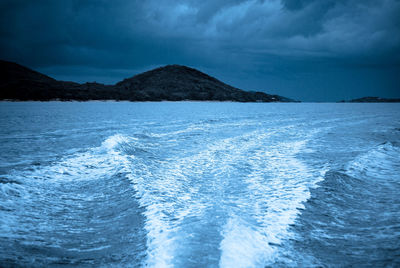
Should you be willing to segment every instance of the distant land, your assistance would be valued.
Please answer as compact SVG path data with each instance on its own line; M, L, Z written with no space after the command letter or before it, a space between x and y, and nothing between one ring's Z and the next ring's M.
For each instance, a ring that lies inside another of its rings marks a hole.
M400 102L400 99L387 98L373 97L364 97L362 98L361 98L350 100L350 102L366 102L371 103L388 102Z
M73 82L59 81L23 66L16 63L0 60L0 100L19 100L23 101L32 100L42 101L59 100L65 101L74 100L82 101L95 100L117 100L140 101L181 101L185 100L204 101L223 101L246 102L294 102L294 100L277 95L271 95L263 92L245 91L226 84L206 74L195 69L179 65L169 65L139 74L112 85L106 85L98 83L87 83L81 84Z
M339 102L342 102L359 103L385 103L396 102L400 102L400 99L388 98L373 97L367 96L369 97L365 97L349 100L351 101L345 101L343 100Z

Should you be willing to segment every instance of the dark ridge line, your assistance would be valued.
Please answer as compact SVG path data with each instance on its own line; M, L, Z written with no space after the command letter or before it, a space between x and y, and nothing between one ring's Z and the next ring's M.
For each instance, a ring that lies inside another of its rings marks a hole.
M222 101L245 102L296 102L291 99L277 95L271 95L263 92L245 91L228 85L209 75L190 67L179 65L169 65L144 72L123 80L113 85L105 85L97 82L79 84L79 83L57 80L16 63L0 60L0 100L39 101L48 101L55 100L68 101L75 100L79 101L100 100L133 101Z

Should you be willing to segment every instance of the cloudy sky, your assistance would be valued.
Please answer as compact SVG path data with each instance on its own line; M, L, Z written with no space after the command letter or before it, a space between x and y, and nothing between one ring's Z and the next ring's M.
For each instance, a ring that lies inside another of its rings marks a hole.
M306 101L335 101L365 96L400 97L400 0L211 0L96 0L0 0L0 58L17 62L59 79L81 82L94 81L111 84L140 72L168 64L180 64L194 67L234 86L247 90L258 90Z

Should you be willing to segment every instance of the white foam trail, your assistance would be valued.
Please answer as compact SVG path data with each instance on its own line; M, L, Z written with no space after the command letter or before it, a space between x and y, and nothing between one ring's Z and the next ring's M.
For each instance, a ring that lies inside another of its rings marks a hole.
M256 229L253 229L249 224L239 217L235 216L231 216L223 229L222 234L224 238L221 242L220 247L221 247L222 255L220 261L220 267L261 267L268 262L268 257L272 255L274 250L268 244L268 237Z
M238 162L244 157L235 151L240 150L245 150L248 146L255 145L255 141L249 139L249 142L240 144L236 141L243 139L245 136L225 139L209 145L206 149L188 157L170 159L163 161L141 162L139 158L131 159L134 169L129 176L138 194L138 199L141 206L145 207L145 216L147 220L145 226L148 234L147 247L148 248L146 265L152 267L169 267L174 266L173 262L176 250L184 248L185 238L180 236L183 227L181 222L189 217L196 217L201 218L208 206L219 202L219 197L210 195L224 192L224 177L233 172L233 164ZM207 180L205 176L208 171L212 173ZM249 138L255 133L247 134ZM209 192L204 192L206 188Z
M179 184L175 181L169 180L157 173L158 167L156 162L146 162L132 154L128 154L129 150L140 148L149 144L143 144L136 138L120 134L117 134L106 138L99 147L91 148L86 151L67 156L52 165L45 167L39 167L33 171L16 174L28 182L35 184L32 188L37 189L41 187L39 184L43 182L46 190L49 183L54 184L80 180L96 180L105 176L109 177L116 173L124 173L133 183L140 206L145 207L144 215L147 219L145 226L147 233L147 245L149 249L147 253L147 265L151 267L169 267L173 256L174 242L175 237L169 234L174 230L170 225L170 218L168 215L174 213L175 209L172 202L166 202L164 193L168 193L172 189L180 189L180 198L185 198L185 190L180 188ZM84 193L78 197L86 201L90 201L93 197ZM28 202L35 202L35 198L30 198ZM177 174L169 175L176 178Z
M308 170L307 166L295 158L295 154L304 148L306 141L298 141L279 144L266 150L261 145L270 144L269 137L278 133L280 129L275 129L266 134L255 131L240 136L220 140L208 145L205 149L187 157L147 161L138 157L127 159L126 166L131 168L130 178L135 189L140 205L145 208L147 239L147 256L146 265L152 267L171 267L175 265L177 253L182 254L189 238L181 236L191 227L182 225L186 218L204 218L204 212L215 207L230 215L221 233L224 238L220 244L221 256L220 267L244 267L267 263L273 259L276 249L267 243L279 243L288 236L287 228L289 224L293 223L303 202L309 197L308 187L312 186L318 178ZM243 163L251 166L253 171L243 179L237 177ZM265 176L271 179L265 181Z
M60 206L73 205L78 206L82 205L85 201L92 202L97 196L91 195L84 192L75 192L73 196L69 190L64 188L73 185L77 182L95 181L102 178L108 178L119 172L123 172L126 167L127 157L117 151L117 146L129 138L121 135L116 135L110 137L103 142L102 146L89 149L83 152L75 152L74 154L66 156L48 166L33 166L28 169L22 170L14 170L8 175L17 183L0 183L0 205L3 209L0 210L0 231L6 237L14 237L22 240L28 231L33 228L35 232L41 228L45 231L55 226L48 226L45 224L33 225L30 219L46 221L49 216L42 211L50 211L60 209ZM62 202L57 204L51 204L51 197L56 193ZM44 207L43 210L39 209L41 203ZM101 196L102 192L97 194Z
M350 176L357 178L366 178L364 177L382 179L395 178L399 178L400 175L396 172L400 169L400 148L392 145L392 144L388 142L373 148L367 152L362 154L357 157L346 166L346 173Z
M105 140L100 147L91 148L83 152L78 152L68 156L66 156L48 166L41 166L33 167L33 170L21 171L15 171L12 175L22 180L26 183L39 183L42 181L53 183L60 181L77 180L93 180L117 171L121 167L120 163L124 163L126 160L126 156L118 152L117 147L124 142L128 142L131 138L118 134Z
M123 135L119 134L117 134L107 138L105 141L103 141L99 149L105 150L107 152L116 152L117 147L123 143L128 143L134 140L138 140L137 139Z
M271 264L277 257L278 248L272 245L281 243L284 239L288 239L291 235L288 230L289 225L293 224L299 212L297 208L304 208L303 204L310 196L309 187L321 180L321 178L312 173L305 164L296 158L296 154L304 148L307 140L290 142L282 142L263 150L258 150L248 159L254 171L246 177L248 194L242 203L250 203L246 210L251 210L251 215L238 213L231 216L224 227L222 233L224 237L220 245L221 251L220 267L256 267Z
M184 221L189 218L206 219L204 215L207 211L216 209L224 213L217 222L222 228L223 241L214 245L216 251L221 250L220 267L246 267L270 263L276 254L276 248L268 243L279 244L282 240L288 237L287 226L293 222L302 204L309 196L308 188L316 180L303 162L296 159L295 154L304 148L305 141L296 141L276 144L270 138L284 131L292 132L291 126L270 129L268 133L257 131L247 133L237 137L222 139L210 144L202 150L186 157L174 156L174 158L162 160L156 158L148 159L146 155L127 154L125 149L139 148L149 146L134 138L119 134L107 138L100 147L90 149L64 158L49 167L40 167L33 172L24 174L24 176L55 182L70 180L93 180L118 172L123 172L130 179L135 190L140 206L144 208L145 226L147 233L147 254L146 265L150 267L174 267L176 254L185 249L187 238L182 236L189 227L184 225ZM249 165L251 172L246 174L244 165Z

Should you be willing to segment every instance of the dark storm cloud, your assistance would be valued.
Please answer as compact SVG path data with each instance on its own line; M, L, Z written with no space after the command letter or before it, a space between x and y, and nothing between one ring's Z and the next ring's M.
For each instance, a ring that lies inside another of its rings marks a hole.
M251 1L235 0L196 1L166 0L129 1L125 0L106 1L76 0L57 1L45 0L2 0L0 4L0 57L38 68L59 77L65 71L64 77L84 80L83 73L90 77L106 76L109 82L125 77L129 73L168 63L178 63L200 68L246 89L275 89L279 93L302 99L313 99L303 92L313 92L315 99L335 98L334 93L322 93L321 87L327 88L330 84L322 78L333 79L329 74L335 73L350 79L346 74L353 69L360 76L373 74L379 68L380 77L375 77L376 88L382 79L392 80L385 95L399 95L396 77L389 75L399 69L400 57L400 1L396 0L307 0L255 0ZM362 94L361 89L355 89L353 95ZM296 84L303 84L303 89L296 88ZM92 74L97 67L99 75Z

